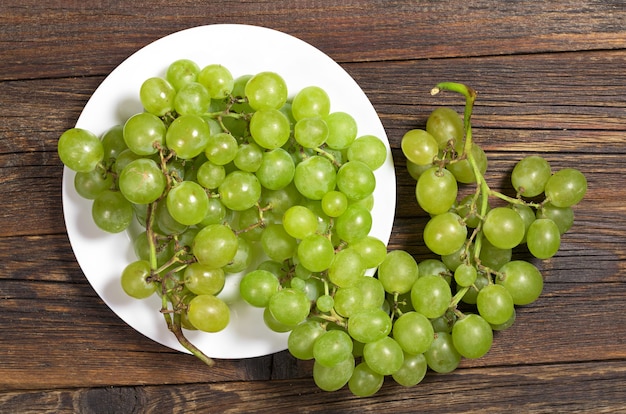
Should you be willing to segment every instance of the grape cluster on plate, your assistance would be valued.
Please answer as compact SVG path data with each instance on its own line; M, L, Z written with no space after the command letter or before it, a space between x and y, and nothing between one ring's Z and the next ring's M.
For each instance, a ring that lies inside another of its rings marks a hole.
M265 72L234 78L226 67L216 64L200 68L193 60L173 61L164 77L148 78L140 87L140 99L144 109L99 137L84 129L72 128L62 134L57 145L60 160L76 173L74 184L78 194L92 201L92 219L102 230L116 234L139 222L142 230L132 239L137 258L121 272L121 285L127 294L138 299L160 295L165 322L184 347L208 364L214 362L187 340L184 330L219 331L229 325L229 306L219 295L229 274L244 272L238 293L249 305L264 309L264 322L275 332L289 332L288 350L296 359L314 360L313 379L320 388L329 392L347 386L358 397L376 394L387 375L405 387L420 383L428 368L438 372L454 371L462 357L478 358L491 347L492 331L510 326L515 318L514 306L532 303L540 294L544 283L538 269L530 263L511 259L511 249L524 242L536 257L548 258L558 251L560 236L573 224L572 208L586 192L583 174L570 168L553 173L545 160L530 156L516 165L512 178L518 197L508 197L489 189L483 177L486 167L486 154L472 142L468 107L465 122L447 108L433 112L425 130L408 131L401 142L411 175L417 179L416 195L419 205L432 216L423 234L427 247L441 257L418 262L405 250L388 251L384 242L370 235L376 171L387 160L387 146L375 135L358 136L355 118L344 112L332 112L328 94L318 86L305 87L289 99L287 85L279 73ZM476 192L457 202L457 183L476 183ZM456 84L441 84L441 88L458 89L473 103L472 89ZM491 197L497 197L510 205L490 208ZM470 312L460 304L476 305ZM545 200L535 201L544 192Z

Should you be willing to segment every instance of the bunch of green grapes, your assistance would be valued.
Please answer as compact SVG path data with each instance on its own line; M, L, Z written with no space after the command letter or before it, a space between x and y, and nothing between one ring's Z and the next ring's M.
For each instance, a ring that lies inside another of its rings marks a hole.
M544 158L533 155L525 157L515 165L511 175L511 183L517 194L511 197L490 189L484 177L488 162L485 153L472 139L470 118L476 93L472 89L458 83L441 83L433 90L433 94L445 89L463 94L466 98L464 119L452 109L443 107L434 110L428 118L425 129L408 131L403 137L401 144L409 172L416 180L415 196L421 208L431 215L423 234L425 245L440 258L427 260L432 271L422 272L411 289L409 305L416 312L429 318L435 332L435 339L426 353L428 367L437 372L449 372L455 369L462 358L479 358L488 352L492 344L494 330L506 329L512 325L516 317L515 307L532 303L539 297L543 289L543 278L537 267L529 261L512 259L513 248L525 248L533 256L540 259L550 258L558 251L562 235L572 227L574 218L572 207L582 200L587 190L587 179L580 171L568 167L555 172ZM459 195L460 185L473 184L476 190L463 197Z
M86 129L72 128L62 134L57 144L60 161L76 172L74 184L78 194L92 201L92 218L100 229L113 233L125 231L136 221L142 230L132 241L137 258L121 272L121 285L127 294L139 300L157 294L162 298L162 312L169 328L186 348L209 364L213 362L185 338L185 330L222 331L230 321L229 305L220 296L229 275L245 272L240 295L253 306L267 306L265 321L276 332L292 328L309 317L319 296L332 301L338 285L346 288L365 278L366 269L376 267L385 255L386 245L370 235L376 181L374 172L385 163L388 153L385 143L374 135L357 136L357 123L349 113L332 111L328 93L318 86L305 87L290 98L285 80L274 71L234 77L228 69L215 63L201 68L194 61L184 59L170 63L165 76L146 79L139 88L139 97L144 110L98 137Z

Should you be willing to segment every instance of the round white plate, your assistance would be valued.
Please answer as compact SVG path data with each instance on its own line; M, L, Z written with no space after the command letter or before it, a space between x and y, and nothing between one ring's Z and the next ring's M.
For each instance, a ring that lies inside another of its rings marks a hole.
M387 162L375 172L377 182L371 234L387 243L391 233L395 211L396 188L394 168L388 141L384 128L368 98L348 73L329 57L314 47L292 36L262 27L229 24L195 27L166 36L137 51L111 72L90 98L75 125L100 135L116 124L121 124L133 114L143 111L138 96L140 86L145 79L154 76L164 76L167 66L175 60L184 58L193 60L201 67L215 62L226 66L235 77L265 71L275 71L285 79L291 96L306 86L315 85L324 88L331 98L331 111L343 111L352 115L358 123L359 135L372 134L383 140L388 148ZM108 234L97 228L91 217L91 201L81 198L73 187L74 173L65 167L63 181L63 206L68 235L77 260L88 280L102 300L125 322L140 333L163 345L187 353L168 329L160 312L160 300L156 295L144 300L136 300L126 295L120 286L119 275L126 265L135 260L128 233ZM209 357L226 359L262 356L287 349L287 334L273 332L264 325L261 309L251 307L240 299L231 302L231 321L225 330L212 334L195 331L186 331L186 336ZM229 276L224 295L238 291L238 278Z

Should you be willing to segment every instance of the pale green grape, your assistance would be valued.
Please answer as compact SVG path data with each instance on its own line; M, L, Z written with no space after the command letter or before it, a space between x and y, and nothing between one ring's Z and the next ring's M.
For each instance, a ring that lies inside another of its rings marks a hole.
M121 123L110 128L102 135L101 140L104 152L103 160L108 164L117 159L120 153L128 148L124 140L123 133L123 126Z
M190 323L196 328L205 332L218 332L224 329L228 324L230 320L230 311L227 304L218 297L211 295L198 295L189 302L187 313Z
M574 213L572 207L557 207L549 203L545 203L536 211L536 218L547 218L552 220L557 226L561 235L565 234L573 225L574 219Z
M131 202L137 204L148 204L158 199L163 193L165 189L167 179L155 161L145 158L139 158L129 163L122 171L118 179L118 182L121 193Z
M338 189L350 200L361 200L372 194L376 186L376 180L373 171L364 163L360 161L348 161L339 168L336 175L336 184Z
M239 146L236 139L230 133L219 133L212 135L204 151L206 156L209 161L217 165L225 165L234 160L239 149Z
M223 289L225 282L225 274L222 268L215 269L200 263L195 262L188 265L184 271L184 276L185 287L197 295L217 295Z
M99 163L103 161L104 153L103 144L97 136L91 132L80 128L72 128L65 131L60 137L57 145L59 157L63 164L73 171L80 172L88 172L94 170Z
M476 303L480 316L486 320L490 324L496 325L504 323L511 317L514 311L514 302L512 296L506 288L499 284L491 284L481 289L478 294L476 299Z
M335 220L335 230L337 235L340 239L350 243L360 240L368 235L372 227L372 215L368 209L358 204L353 204L348 206L345 212Z
M237 152L233 161L235 166L242 171L251 172L256 172L260 167L262 163L264 153L258 145L252 142L239 145Z
M259 166L255 172L256 177L264 188L270 190L279 190L285 188L293 181L296 169L296 166L292 158L287 151L281 148L277 148L269 151L263 152Z
M540 259L547 259L555 255L560 247L560 232L558 226L550 219L545 218L543 219L536 219L529 227L527 235L527 245L529 250L532 255Z
M208 111L211 101L211 97L206 87L198 82L189 82L179 88L174 99L174 110L180 115L201 115Z
M212 224L201 229L194 238L192 246L192 251L197 260L201 263L213 268L219 268L224 266L233 260L237 251L238 241L237 237L234 233L228 226L221 224Z
M174 219L171 215L167 207L167 203L163 200L157 203L155 214L155 219L153 224L153 228L156 232L161 234L166 235L182 234L186 229L187 231L188 226L181 223Z
M483 223L483 233L492 245L501 249L505 249L514 248L522 242L525 230L525 225L523 219L516 211L506 207L496 207L488 212Z
M456 269L454 273L454 279L458 286L465 287L470 286L475 282L477 275L476 268L472 265L466 264L464 263L459 265Z
M191 226L200 223L205 217L208 206L208 196L203 187L197 183L192 181L184 181L179 183L169 190L166 199L167 208L171 216L178 222L182 224Z
M282 112L277 109L262 109L255 112L252 117L249 125L250 133L256 143L260 146L266 149L275 149L283 146L289 138L291 130L289 120Z
M274 223L266 226L261 235L261 243L263 250L268 257L276 261L281 262L290 258L294 255L299 248L296 239L287 233L282 224Z
M323 118L329 114L331 105L329 97L325 90L317 86L307 86L300 90L294 97L292 103L292 111L294 118L298 121L307 118Z
M352 338L362 343L367 343L376 341L388 335L392 329L392 322L388 314L381 308L368 308L355 313L348 319L348 332Z
M232 210L239 211L245 210L255 205L260 198L262 189L258 179L254 174L243 171L235 170L228 174L218 188L222 203L228 208Z
M348 206L348 199L345 194L339 191L332 190L328 192L322 197L321 202L321 206L325 214L331 217L338 217L344 213Z
M166 144L169 149L175 153L178 158L186 159L190 159L194 158L203 152L207 145L210 139L210 130L208 125L203 118L197 115L190 114L188 115L182 115L175 119L169 126L166 133Z
M335 189L336 181L336 171L330 160L322 156L311 156L298 164L295 168L294 183L299 192L306 197L312 200L321 200L326 193Z
M450 210L456 200L458 189L457 182L452 173L446 169L441 169L438 167L433 167L421 174L417 182L415 192L418 203L427 213L434 215L441 214Z
M334 295L334 308L337 313L345 318L349 318L363 309L363 293L357 286L352 286L350 287L342 287L337 289Z
M355 366L355 362L354 358L351 354L350 357L331 367L327 367L321 364L316 361L313 366L313 378L316 385L323 391L336 391L346 385L353 373Z
M544 158L537 156L528 156L519 161L515 166L511 174L512 185L519 194L526 197L534 197L539 195L544 192L545 186L552 173L550 165Z
M363 350L363 359L373 371L381 375L391 375L402 367L404 360L404 353L401 347L396 340L388 336L383 337L383 338L373 342L366 343Z
M419 165L432 165L434 159L437 155L439 151L438 144L434 137L425 130L418 129L414 129L405 133L401 141L401 149L406 158L413 163Z
M566 168L556 172L550 177L545 186L545 194L550 203L557 207L570 207L580 202L586 193L587 189L587 181L585 175L578 170L571 168Z
M276 320L284 325L295 326L305 320L309 313L311 304L305 293L299 290L289 288L285 288L274 293L270 298L268 305L268 309Z
M476 182L476 178L474 170L468 158L465 158L449 164L446 167L454 176L459 183L467 184ZM471 148L471 152L478 168L480 174L482 175L486 172L488 160L485 152L479 145L473 144Z
M418 266L415 260L410 254L403 250L393 250L388 253L378 269L378 278L386 292L402 294L409 292L418 278L419 272Z
M127 265L123 270L121 274L121 284L125 293L134 298L139 299L143 299L149 297L156 291L157 285L151 278L151 272L150 263L145 260L138 260Z
M528 262L520 260L515 260L506 264L499 269L500 275L496 280L496 283L505 287L510 294L515 305L526 305L535 301L540 295L543 289L543 278L536 266Z
M291 331L288 338L288 349L291 354L300 360L310 360L314 358L314 354L313 351L316 340L326 332L324 328L320 322L312 320L308 320L300 324Z
M306 148L317 148L323 145L328 137L329 131L326 122L321 118L302 118L295 123L294 130L294 137L297 143Z
M360 397L365 397L373 395L382 387L384 380L384 376L372 370L365 362L361 362L356 366L348 383L348 387L353 394Z
M366 268L374 268L380 265L387 256L387 246L379 239L373 236L367 236L354 242L350 243L350 247L355 250L360 254Z
M253 259L253 246L247 239L243 238L238 238L238 246L237 251L232 261L223 267L224 271L232 274L241 272L249 267Z
M170 112L174 109L174 101L176 94L176 90L166 79L159 77L152 77L145 80L141 85L139 94L142 105L147 112L160 117Z
M110 233L118 233L128 228L132 221L133 217L133 208L130 202L124 196L120 191L105 190L96 197L92 205L92 217L96 225L101 229Z
M424 354L429 368L438 373L448 373L454 371L458 366L462 357L453 345L452 336L446 332L436 332L435 337L431 346Z
M432 111L427 120L426 129L437 141L440 149L445 149L447 146L450 140L458 144L462 143L464 135L464 128L463 121L456 111L447 107L440 107Z
M434 338L434 330L430 320L420 313L413 311L402 314L395 322L392 329L394 338L406 353L414 355L421 354L428 350Z
M373 171L374 171L381 167L385 162L387 158L387 148L381 139L373 135L365 135L357 138L350 146L347 150L347 157L349 161L360 161L364 163Z
M221 185L224 180L226 176L226 171L223 165L219 165L215 164L210 161L206 161L200 165L196 174L196 179L199 184L208 189L213 189L217 188Z
M348 248L340 251L336 254L328 270L328 277L331 282L339 287L348 287L356 285L362 276L364 276L366 268L359 253L353 249Z
M402 367L394 373L392 375L393 379L399 384L403 386L408 387L416 385L422 381L426 374L428 366L424 354L413 355L405 353Z
M385 299L385 291L380 281L374 277L364 276L359 278L356 286L361 292L362 304L361 308L366 309L377 309L383 306Z
M355 119L347 113L343 112L332 112L324 118L325 121L329 129L329 134L326 143L330 148L340 150L348 148L356 138L358 129Z
M448 255L453 253L462 247L465 242L467 235L467 228L462 222L461 218L456 213L447 212L435 216L430 219L426 225L423 234L424 241L426 245L433 253L441 255Z
M224 99L233 91L234 85L234 79L230 71L224 66L217 64L210 64L201 69L197 76L197 81L205 87L212 99Z
M304 206L296 205L289 208L284 214L282 219L282 223L287 233L297 239L302 239L316 232L318 226L317 217L311 210Z
M279 74L272 72L260 72L251 77L246 84L244 93L248 100L250 106L257 111L268 109L279 109L286 103L288 95L288 89L285 81Z
M456 321L452 330L452 337L454 346L459 353L464 357L474 359L479 358L486 354L491 347L493 340L493 332L490 324L485 321L481 316L474 314L469 314Z
M77 172L74 179L74 187L79 195L87 199L93 199L103 191L112 188L114 180L112 175L108 173L104 173L97 169L87 172Z
M430 319L438 318L444 314L448 308L452 298L451 290L446 280L439 276L429 275L418 277L411 290L411 301L415 310Z
M178 90L184 85L191 82L195 82L200 69L198 65L193 61L189 59L180 59L171 63L168 67L166 74L166 78L175 89Z
M317 338L313 346L313 356L316 362L327 367L331 367L347 359L352 355L353 345L351 337L343 330L334 329L332 330L328 330Z
M249 304L256 307L267 307L271 296L279 290L280 283L276 275L267 270L262 269L258 269L245 274L241 281L239 288L241 297Z

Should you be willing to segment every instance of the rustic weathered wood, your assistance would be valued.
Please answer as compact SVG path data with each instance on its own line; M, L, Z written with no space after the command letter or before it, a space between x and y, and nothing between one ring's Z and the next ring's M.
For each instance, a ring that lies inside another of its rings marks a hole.
M0 412L382 412L626 412L626 216L623 159L626 153L626 11L623 1L498 2L483 0L450 4L434 1L243 2L237 1L203 2L99 2L95 5L72 0L53 4L7 0L0 11L0 145L0 180L2 199L0 221ZM397 208L390 248L408 250L418 259L430 257L420 236L428 217L415 204L413 180L406 171L400 147L401 136L409 129L423 127L429 112L442 104L461 109L462 99L448 92L432 97L429 89L443 79L466 82L480 92L473 118L475 140L486 150L490 160L487 181L495 188L511 192L508 176L515 162L527 154L543 154L556 169L574 165L587 175L590 191L575 210L576 221L557 256L540 264L546 282L543 295L536 303L518 309L518 321L511 329L496 334L493 348L484 358L463 361L458 371L444 375L429 373L421 385L407 389L388 381L374 398L356 399L345 389L331 394L318 390L311 379L311 361L297 361L286 352L245 360L221 360L210 370L193 357L156 344L128 327L98 298L75 261L65 230L60 192L63 169L56 153L57 136L74 124L90 95L109 72L131 53L160 37L187 27L217 23L240 23L267 26L302 38L337 60L361 86L380 115L391 144L397 172Z

